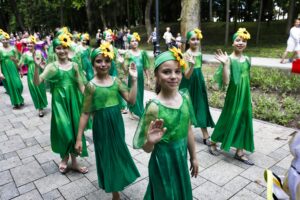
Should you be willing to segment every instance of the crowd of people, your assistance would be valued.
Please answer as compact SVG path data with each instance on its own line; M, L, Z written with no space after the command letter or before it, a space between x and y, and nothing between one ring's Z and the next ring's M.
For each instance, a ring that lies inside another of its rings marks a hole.
M250 84L251 59L243 54L251 35L242 27L232 36L233 52L229 55L221 50L216 51L216 59L222 63L215 76L215 80L220 86L228 85L224 107L217 123L213 121L210 112L205 81L202 71L202 54L200 50L200 41L203 37L201 32L197 27L187 33L187 47L184 54L172 41L181 43L181 36L173 37L168 27L164 36L167 50L155 57L154 66L151 66L147 52L139 48L140 36L137 32L131 33L129 29L115 34L111 29L97 31L96 37L97 47L93 48L89 46L90 34L72 32L66 27L56 29L54 37L46 36L44 41L40 41L41 35L37 33L30 35L26 33L21 36L10 35L2 30L0 34L1 43L0 52L0 78L10 99L13 109L21 109L24 105L22 78L23 74L22 66L27 66L27 81L31 97L40 117L44 116L43 108L47 107L46 89L50 86L51 98L51 124L50 135L52 151L60 155L59 171L64 174L70 169L82 173L88 173L88 167L78 165L76 158L88 156L87 146L84 134L85 130L92 128L99 187L112 194L114 199L120 199L119 192L137 179L140 175L125 142L125 125L121 114L128 107L130 118L139 120L133 141L133 147L152 154L148 165L149 182L144 199L193 199L190 175L197 178L199 161L196 155L193 127L202 129L203 143L208 146L209 152L217 157L222 149L228 152L232 146L237 150L234 158L248 165L255 165L246 155L244 151L254 152L254 146ZM150 85L150 70L154 70L156 98L152 99L144 106L144 84ZM119 77L120 70L126 75L128 82L123 82ZM155 31L147 42L157 43ZM215 128L211 136L207 132L208 127ZM189 152L190 169L187 162ZM17 45L22 41L21 50ZM71 158L71 168L67 165ZM222 143L218 149L217 143Z

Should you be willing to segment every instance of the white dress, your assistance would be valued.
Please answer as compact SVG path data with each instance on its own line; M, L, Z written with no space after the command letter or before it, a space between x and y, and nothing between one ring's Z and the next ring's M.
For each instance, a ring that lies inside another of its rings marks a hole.
M290 34L287 42L287 46L286 51L290 52L299 51L300 49L300 28L295 26L290 29Z

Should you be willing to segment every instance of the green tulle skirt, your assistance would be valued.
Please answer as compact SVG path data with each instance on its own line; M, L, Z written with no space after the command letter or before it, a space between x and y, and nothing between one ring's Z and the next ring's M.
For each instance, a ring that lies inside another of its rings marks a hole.
M180 89L184 88L188 88L189 93L191 98L197 123L195 127L207 128L208 127L214 127L215 125L211 116L208 103L208 97L204 78L202 73L201 68L195 68L190 78L191 79L187 79L183 78L181 83L180 85Z
M140 175L135 165L125 142L125 132L123 119L121 115L120 109L120 105L110 107L98 110L95 112L93 122L93 136L95 148L96 163L97 167L98 181L99 187L103 189L107 192L114 192L121 191L127 186L136 180Z
M3 84L6 90L6 91L10 97L11 103L13 106L17 106L23 104L24 102L24 100L22 96L23 88L22 82L16 66L11 60L7 59L2 61L1 64L1 70L5 78L3 81Z
M163 143L161 142L155 145L155 147L151 155L148 168L149 168L149 183L144 199L147 200L191 200L192 198L192 191L189 172L187 161L187 139L181 139L168 143Z
M51 141L51 145L52 149L55 153L59 153L62 159L69 154L78 155L75 149L75 145L78 131L78 127L79 123L82 97L79 91L75 85L63 85L65 86L54 87L52 91L52 106L51 129L50 133ZM84 157L88 155L87 150L85 138L83 135L82 139L82 143L83 147L81 156Z
M140 73L140 71L138 72L137 89L136 101L134 105L127 104L130 111L131 112L140 117L141 117L144 112L144 82L143 71L142 68ZM128 87L131 88L131 76L129 76L128 83ZM140 70L139 68L138 70Z
M28 72L27 77L28 85L31 97L32 97L33 102L36 109L42 109L46 107L47 107L48 103L46 94L46 90L45 83L41 83L40 85L36 86L33 81L34 77L34 64L30 64L28 67Z

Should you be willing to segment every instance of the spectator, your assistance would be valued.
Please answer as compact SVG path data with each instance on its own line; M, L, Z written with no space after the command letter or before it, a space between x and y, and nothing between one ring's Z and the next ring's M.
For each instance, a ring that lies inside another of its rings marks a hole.
M168 27L167 26L166 31L163 36L164 40L165 38L166 50L168 50L168 48L172 46L171 43L172 45L172 40L175 41L175 39L170 31L170 27Z
M149 42L151 41L153 45L153 54L154 56L156 52L157 38L156 27L154 27L153 31L150 35L150 36L147 41L147 43L151 43Z

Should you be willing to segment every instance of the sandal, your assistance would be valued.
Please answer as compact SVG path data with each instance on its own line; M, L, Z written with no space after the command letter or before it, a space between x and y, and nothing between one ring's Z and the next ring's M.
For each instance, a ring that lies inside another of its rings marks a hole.
M216 144L211 143L211 144L212 145L208 146L208 150L211 155L218 156L220 155L220 152L217 148Z
M252 165L250 166L254 165L254 163L248 159L245 155L246 154L240 155L239 155L236 153L234 157L235 159L240 161L248 165Z
M82 167L76 166L78 167L72 167L72 170L78 172L82 174L85 174L89 172L87 171L89 171L87 167Z
M203 144L208 146L212 146L211 145L210 137L209 137L205 139L203 139Z
M62 172L60 173L65 174L67 172L68 168L68 166L61 163L59 165L59 172Z
M44 115L43 111L40 111L39 113L39 117L43 117Z

